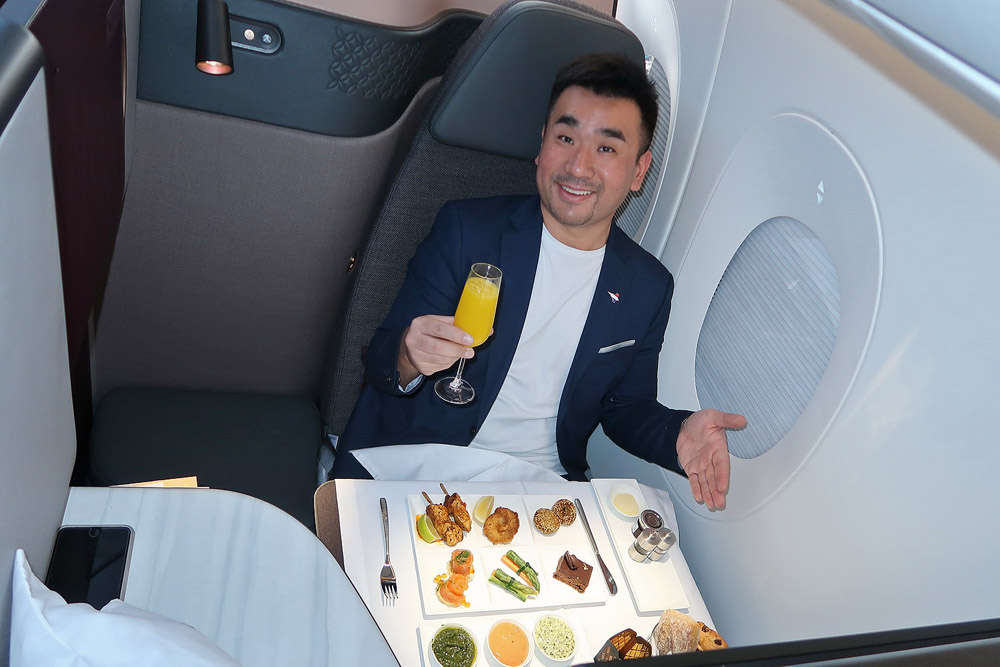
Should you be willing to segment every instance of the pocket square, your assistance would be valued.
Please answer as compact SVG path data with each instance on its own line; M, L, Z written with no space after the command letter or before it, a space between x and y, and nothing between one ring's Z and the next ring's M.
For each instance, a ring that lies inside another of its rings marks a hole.
M602 354L614 351L629 346L634 345L636 341L633 339L624 341L611 345L603 347L598 350L598 354Z

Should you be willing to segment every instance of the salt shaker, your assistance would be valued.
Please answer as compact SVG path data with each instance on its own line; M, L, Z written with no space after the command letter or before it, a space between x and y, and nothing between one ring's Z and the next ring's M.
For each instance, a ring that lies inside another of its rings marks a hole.
M658 529L646 528L638 535L632 544L628 549L628 555L636 562L644 562L655 549L660 545L661 540L661 536Z
M659 538L654 548L648 553L647 557L652 561L659 561L663 555L668 550L676 543L676 535L668 528L664 526L657 531Z

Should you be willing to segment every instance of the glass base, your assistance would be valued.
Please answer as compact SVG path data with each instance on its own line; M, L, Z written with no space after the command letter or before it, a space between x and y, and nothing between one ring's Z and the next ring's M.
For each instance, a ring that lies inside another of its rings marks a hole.
M439 398L449 403L459 405L466 404L472 401L475 396L475 392L472 386L464 379L452 377L447 377L439 380L435 383L435 392Z

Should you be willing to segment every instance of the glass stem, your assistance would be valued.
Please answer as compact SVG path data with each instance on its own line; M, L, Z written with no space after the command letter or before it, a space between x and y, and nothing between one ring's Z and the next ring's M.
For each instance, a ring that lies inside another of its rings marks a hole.
M461 384L463 371L466 359L463 357L460 359L455 378L449 383L449 387L453 389L457 389Z

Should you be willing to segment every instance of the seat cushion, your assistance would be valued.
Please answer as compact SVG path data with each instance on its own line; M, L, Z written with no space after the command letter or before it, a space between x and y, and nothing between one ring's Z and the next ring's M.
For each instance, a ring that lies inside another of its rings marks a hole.
M312 529L314 523L312 498L316 487L316 465L322 430L317 408L311 401L298 397L139 388L127 388L110 391L97 406L92 430L90 470L96 484L111 485L196 475L200 485L243 493L276 505Z

